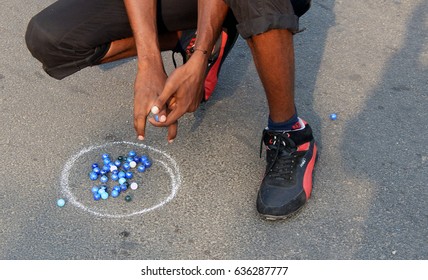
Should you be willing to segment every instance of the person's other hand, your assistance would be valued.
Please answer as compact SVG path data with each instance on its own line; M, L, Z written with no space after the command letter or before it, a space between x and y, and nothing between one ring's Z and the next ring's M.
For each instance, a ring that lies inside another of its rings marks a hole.
M157 98L152 107L151 112L159 116L159 121L154 120L153 118L149 119L150 123L159 127L170 126L178 121L179 118L187 112L194 112L199 106L203 96L204 90L204 82L207 63L206 53L198 52L194 52L187 63L174 70L166 82L162 92ZM168 104L168 111L163 110L166 104Z
M167 78L167 76L163 69L156 69L151 65L147 64L139 67L134 85L134 126L139 140L144 140L145 136L145 131L147 118L154 103L164 88ZM177 131L177 122L171 122L168 126L168 133L167 140L171 141L176 137ZM164 104L159 107L159 116L164 120L170 110Z

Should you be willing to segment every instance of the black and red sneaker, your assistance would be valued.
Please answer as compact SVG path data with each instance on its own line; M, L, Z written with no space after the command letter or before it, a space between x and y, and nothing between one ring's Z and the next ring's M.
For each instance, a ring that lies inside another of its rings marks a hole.
M204 88L205 92L202 101L207 101L211 96L217 84L220 70L221 67L228 54L234 45L239 35L236 29L230 29L226 30L224 28L215 44L208 60L207 72L204 84ZM173 52L173 58L174 66L177 67L174 57L174 53L178 52L183 56L183 63L186 63L193 53L197 34L196 35L196 30L184 30L176 48Z
M267 219L274 220L286 218L302 208L311 195L313 172L315 163L317 156L317 147L312 134L310 126L299 119L300 129L289 131L274 131L265 129L263 132L262 142L266 145L266 155L267 165L264 177L259 190L257 200L257 209L259 213Z

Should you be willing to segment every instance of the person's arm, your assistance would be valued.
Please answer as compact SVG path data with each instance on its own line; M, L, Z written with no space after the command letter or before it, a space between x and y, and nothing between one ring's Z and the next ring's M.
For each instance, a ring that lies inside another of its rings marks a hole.
M184 113L195 111L198 107L202 99L204 80L209 56L217 39L221 32L222 26L228 11L228 7L223 0L198 0L198 16L197 37L195 43L195 51L186 64L178 68L171 74L166 83L164 89L152 108L152 113L159 114L159 108L163 108L167 101L173 96L174 104L169 108L173 109L168 114L161 122L157 122L152 119L148 120L156 126L168 126L178 120Z
M143 140L145 136L145 132L146 120L151 108L152 104L161 93L164 87L167 77L164 68L159 45L157 26L157 0L124 0L125 5L135 41L138 58L138 68L134 88L134 126L139 139ZM172 123L168 130L168 140L175 138L177 126L175 123ZM165 113L165 106L161 106L163 115Z
M130 23L133 33L136 45L138 57L138 67L143 66L145 62L149 61L156 64L152 66L163 68L163 67L157 33L156 12L157 0L148 0L144 1L134 0L124 0L125 5Z

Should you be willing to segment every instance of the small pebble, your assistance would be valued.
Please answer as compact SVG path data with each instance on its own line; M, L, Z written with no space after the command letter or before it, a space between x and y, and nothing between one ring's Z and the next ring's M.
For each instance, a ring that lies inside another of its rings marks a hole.
M96 201L100 200L101 199L101 195L97 193L94 193L93 195L93 199Z
M103 154L102 157L102 159L105 159L110 157L109 154Z
M92 171L97 174L100 174L101 170L99 167L95 167L95 169L94 167Z
M129 187L125 184L121 184L123 185L120 185L121 191L123 192L127 190L128 188Z
M337 114L333 113L331 114L330 115L330 119L334 121L335 120L337 119Z
M137 165L138 164L134 161L131 161L129 164L131 168L135 168Z
M132 150L127 154L131 157L135 157L136 156L136 152Z
M93 192L91 193L95 193L93 194L98 193L99 189L99 187L95 186L93 187L92 187L91 191Z
M157 115L155 115L154 118L156 122L159 122L159 116Z
M100 166L96 163L93 163L92 165L92 169L98 168Z
M57 200L57 206L62 207L65 205L65 200L61 198Z
M142 165L139 165L137 169L139 173L140 172L144 172L146 168L144 164L140 164Z
M126 195L125 197L125 201L127 202L131 202L132 201L132 197L130 195Z
M126 179L124 178L120 178L118 181L120 185L124 184L126 181Z
M110 168L110 172L117 171L118 170L117 166L113 165L111 165Z

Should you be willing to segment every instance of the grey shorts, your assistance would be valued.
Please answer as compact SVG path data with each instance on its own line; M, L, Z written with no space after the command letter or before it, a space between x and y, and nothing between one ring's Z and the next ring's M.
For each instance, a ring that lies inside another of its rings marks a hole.
M240 34L243 38L248 38L254 35L260 34L272 29L287 29L295 33L299 30L299 17L301 16L310 8L311 0L223 0L228 4L236 18L238 23L237 27Z
M43 63L43 68L48 74L57 79L61 79L89 66L96 65L108 50L111 42L132 36L132 30L129 24L126 11L122 0L59 0L32 18L28 25L25 39L28 47L33 56ZM224 28L237 28L243 38L247 38L267 31L271 29L287 29L293 32L298 31L298 18L309 9L310 0L225 0L231 11L224 24ZM158 13L157 18L159 33L196 28L197 20L197 0L158 0Z

